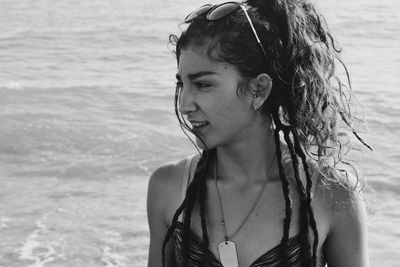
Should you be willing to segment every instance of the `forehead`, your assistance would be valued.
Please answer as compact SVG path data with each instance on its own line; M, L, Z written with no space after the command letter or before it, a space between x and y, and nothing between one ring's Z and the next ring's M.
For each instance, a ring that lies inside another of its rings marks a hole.
M211 59L209 53L208 46L189 46L189 47L181 51L179 59L178 70L178 74L183 77L189 74L198 72L203 71L209 71L214 72L218 74L224 74L229 73L233 74L238 75L236 67L226 62L218 61Z

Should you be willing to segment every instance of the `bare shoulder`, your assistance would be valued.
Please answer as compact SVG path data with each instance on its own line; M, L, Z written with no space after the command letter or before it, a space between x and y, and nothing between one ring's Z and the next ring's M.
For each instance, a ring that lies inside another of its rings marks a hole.
M362 188L360 187L356 177L352 174L348 172L347 177L344 178L348 184L347 186L342 185L338 183L331 183L325 184L321 183L321 179L317 177L315 192L315 197L322 206L325 209L330 212L333 216L338 215L341 213L355 212L364 207L364 197L362 192Z
M168 229L170 220L169 219L178 205L180 200L180 193L184 168L185 160L166 164L156 169L150 177L148 185L147 200L147 214L150 233L150 240L148 260L148 266L161 266L162 259L161 254L163 241ZM167 266L174 266L173 259L170 255L173 255L173 249L170 241L166 248L167 254Z
M170 215L172 210L176 209L179 204L181 192L181 188L184 169L186 159L175 162L171 162L161 166L155 170L149 178L147 198L149 220L153 217L160 217L162 214L162 220L168 225Z
M163 165L157 168L151 175L149 181L149 189L159 189L167 187L168 188L174 185L181 176L179 178L179 175L183 173L184 166L185 162L185 159L182 160L177 162L171 162ZM162 192L157 192L160 193Z
M150 177L148 185L147 203L148 217L150 223L154 219L158 221L162 220L168 227L176 210L181 203L183 179L186 164L191 163L192 172L195 164L199 159L199 154L195 155L176 162L168 163L156 169Z
M354 175L348 174L349 187L343 186L339 184L335 184L323 185L317 182L315 193L315 202L322 213L325 215L327 228L327 236L324 245L324 249L328 262L328 266L368 266L367 249L367 239L365 199L359 187L357 187L357 179Z

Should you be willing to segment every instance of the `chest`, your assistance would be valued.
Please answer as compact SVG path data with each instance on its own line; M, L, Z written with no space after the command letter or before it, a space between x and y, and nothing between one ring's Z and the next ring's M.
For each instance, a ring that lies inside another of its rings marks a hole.
M219 254L218 245L225 240L225 234L227 233L231 241L235 243L239 262L239 266L252 266L253 263L270 252L279 251L279 245L282 239L283 227L283 223L285 216L285 200L280 183L272 183L266 188L257 204L252 211L250 211L258 192L247 192L247 194L241 194L237 192L229 192L229 190L221 190L220 201L216 192L212 188L207 191L207 198L205 202L205 218L209 241L209 251L214 259L219 259ZM291 198L292 202L291 209L292 213L289 231L290 240L294 245L298 240L298 235L300 231L299 222L301 217L300 208L300 196L295 192L291 192ZM201 223L200 206L197 202L192 213L191 226L192 233L201 243L203 234ZM223 217L225 225L221 223ZM320 238L324 235L320 233Z

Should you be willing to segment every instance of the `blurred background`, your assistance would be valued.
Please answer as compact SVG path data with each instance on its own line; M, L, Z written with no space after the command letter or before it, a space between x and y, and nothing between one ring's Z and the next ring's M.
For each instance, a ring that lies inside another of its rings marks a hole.
M149 237L145 207L148 177L155 168L168 161L180 159L196 151L180 130L173 111L173 99L176 67L172 48L167 45L169 33L179 33L178 25L189 12L206 2L196 0L148 1L128 0L0 0L0 267L101 266L146 266ZM374 154L364 150L355 156L370 187L367 191L369 218L369 243L371 266L388 267L398 266L400 255L400 145L400 80L399 76L400 64L400 2L396 0L377 1L369 0L337 1L315 0L343 49L343 56L351 75L354 89L369 129L363 136L375 149Z

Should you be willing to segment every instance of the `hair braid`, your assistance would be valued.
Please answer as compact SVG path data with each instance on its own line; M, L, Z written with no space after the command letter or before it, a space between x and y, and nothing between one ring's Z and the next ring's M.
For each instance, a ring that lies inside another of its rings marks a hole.
M186 192L185 197L183 201L176 211L174 215L170 226L168 229L163 242L162 249L162 266L165 266L165 249L168 242L171 238L176 228L177 222L180 214L185 213L183 224L182 243L182 250L183 256L184 266L187 265L188 257L187 245L190 234L190 223L191 215L197 194L205 173L206 166L209 158L206 149L201 156L196 168L195 173L193 180L189 185ZM203 236L204 239L204 233Z
M289 183L286 177L285 172L282 161L282 152L280 146L280 142L279 133L282 129L282 123L280 122L278 112L273 114L273 118L276 126L274 132L276 151L277 161L279 169L279 174L282 185L282 189L284 194L285 202L285 216L283 228L283 235L281 240L281 244L283 249L284 256L283 257L283 266L288 266L289 259L288 258L288 246L289 232L292 213L292 202L290 196Z
M202 247L203 251L203 265L208 267L210 258L209 253L208 247L209 245L209 241L205 216L206 212L205 205L205 201L207 197L206 179L203 177L204 178L200 180L199 191L200 212L201 222L202 231L203 245ZM213 149L208 151L208 157L209 159L214 158L216 150L214 149Z
M306 160L306 156L301 147L299 142L299 138L297 133L294 129L292 132L294 141L294 147L296 152L300 157L301 158L306 177L307 184L306 189L307 198L308 206L307 204L310 222L310 225L313 231L314 236L313 249L313 262L315 267L316 265L316 256L318 244L318 232L314 214L311 204L311 194L312 182L308 164Z
M180 214L181 214L184 209L186 205L187 199L186 201L186 197L180 206L179 206L174 215L172 220L171 225L168 229L163 241L162 248L162 266L166 265L165 264L165 249L168 242L172 236L175 230L177 222L178 219Z
M185 208L182 238L183 248L182 247L183 259L183 266L186 266L188 262L188 246L187 246L189 239L191 231L190 226L192 213L195 202L200 190L201 181L204 180L205 175L206 171L206 167L209 159L207 150L204 150L196 169L193 181L187 190L186 197L188 197L188 201L186 209Z
M188 246L187 246L190 235L190 227L192 211L194 206L195 200L196 197L198 192L197 193L198 184L199 184L198 180L193 180L192 184L193 184L192 188L189 188L193 190L188 190L186 196L187 194L188 200L187 205L184 214L183 226L182 241L183 245L182 249L183 259L183 265L187 267L188 261Z
M308 252L310 248L308 237L309 232L308 207L307 194L302 182L300 179L299 162L294 150L294 145L289 135L292 130L288 127L285 127L284 132L284 137L289 149L290 154L291 156L294 173L295 178L298 190L300 194L301 199L300 204L300 233L302 241L301 254L304 260L301 266L309 267L311 263L308 256Z

